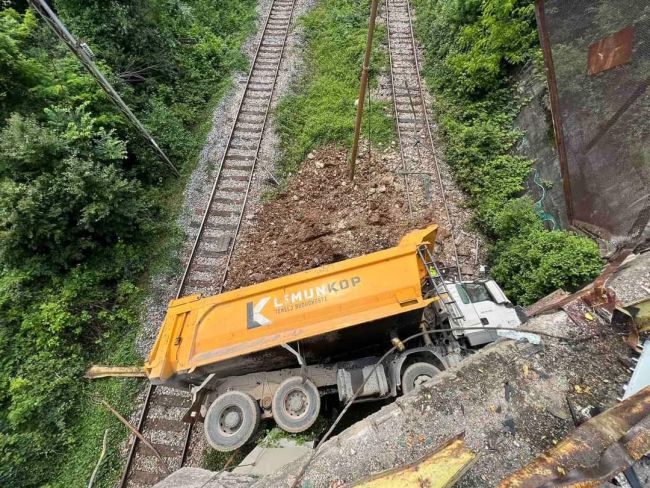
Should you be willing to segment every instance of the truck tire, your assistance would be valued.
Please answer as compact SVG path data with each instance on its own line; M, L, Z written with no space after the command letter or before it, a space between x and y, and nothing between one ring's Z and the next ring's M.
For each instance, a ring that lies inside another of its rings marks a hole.
M313 425L319 415L321 402L319 392L316 386L309 380L305 378L304 383L302 377L294 376L289 378L282 382L274 394L272 402L272 411L273 417L277 425L284 430L291 433L303 432Z
M423 362L417 362L407 367L402 376L402 390L404 395L415 389L441 372L437 367L429 363Z
M258 428L260 421L260 408L256 401L248 394L236 390L227 392L219 396L210 406L205 417L204 426L205 435L208 442L215 450L225 452L235 450L249 441Z

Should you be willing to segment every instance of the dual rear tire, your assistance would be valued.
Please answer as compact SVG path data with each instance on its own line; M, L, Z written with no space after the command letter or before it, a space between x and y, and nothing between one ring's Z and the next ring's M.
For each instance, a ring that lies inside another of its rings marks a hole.
M405 395L429 381L435 376L441 372L436 366L427 362L416 362L406 368L402 376L402 390Z
M225 452L234 450L244 445L254 436L259 426L261 415L260 407L257 401L249 395L240 391L233 390L220 395L209 407L204 422L204 430L207 441L215 450ZM311 427L317 418L320 411L320 395L318 389L310 380L299 377L291 377L282 382L274 394L272 401L272 414L277 425L287 432L296 433L304 431Z

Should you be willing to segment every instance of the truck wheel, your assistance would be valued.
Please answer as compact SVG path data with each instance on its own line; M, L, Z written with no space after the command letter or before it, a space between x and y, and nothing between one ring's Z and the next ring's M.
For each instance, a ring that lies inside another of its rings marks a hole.
M260 409L256 401L248 394L238 391L229 391L219 396L210 406L207 412L204 423L204 429L207 441L215 450L224 452L234 450L242 446L251 438L258 428L260 420Z
M303 378L295 376L287 379L280 384L273 397L272 404L272 413L277 425L284 430L291 433L296 433L304 431L311 427L316 420L319 414L321 401L317 387L311 381L307 379L303 382Z
M402 390L404 394L406 394L428 381L440 372L440 370L432 364L424 362L417 362L407 367L402 377Z

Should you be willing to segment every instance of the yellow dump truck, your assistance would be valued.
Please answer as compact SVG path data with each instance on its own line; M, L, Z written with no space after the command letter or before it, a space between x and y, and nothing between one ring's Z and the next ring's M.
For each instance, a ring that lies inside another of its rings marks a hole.
M195 400L185 419L203 421L207 440L215 449L226 451L238 448L253 436L261 418L272 418L283 430L298 433L309 428L319 415L321 395L338 393L339 400L346 401L366 381L359 397L368 399L394 396L411 390L440 371L458 363L464 350L495 340L497 335L490 328L498 325L512 327L520 323L516 313L494 281L446 283L432 257L437 225L408 233L395 247L205 298L195 294L172 301L144 368L151 382L191 390ZM404 345L400 340L415 333L450 327L458 330L445 333L429 333ZM379 368L372 367L393 344L399 347ZM469 326L484 326L484 330L460 330Z

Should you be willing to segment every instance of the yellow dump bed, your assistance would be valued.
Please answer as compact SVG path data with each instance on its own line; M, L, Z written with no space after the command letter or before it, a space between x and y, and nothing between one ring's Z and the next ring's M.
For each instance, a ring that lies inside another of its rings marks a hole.
M317 336L334 337L333 332L424 307L434 300L422 297L421 283L426 273L417 252L417 247L424 243L432 248L438 226L432 225L425 229L414 231L406 235L396 247L354 258L209 297L193 295L171 301L163 324L145 365L147 374L154 383L172 382L175 376L191 377L193 372L206 366L271 349L284 344ZM260 364L260 368L274 369L274 364Z

